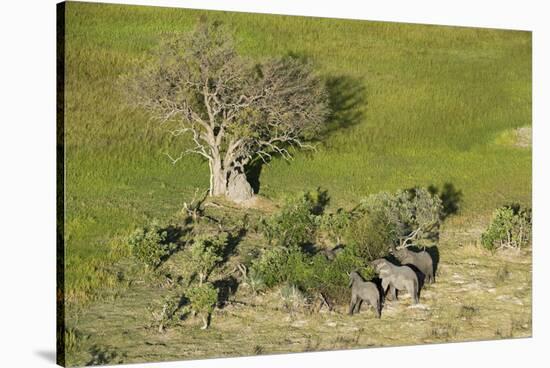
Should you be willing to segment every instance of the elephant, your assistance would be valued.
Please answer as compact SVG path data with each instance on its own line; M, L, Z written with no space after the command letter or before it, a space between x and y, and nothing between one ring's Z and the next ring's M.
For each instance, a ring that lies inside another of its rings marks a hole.
M418 252L413 251L406 248L398 249L393 248L393 255L399 260L401 264L406 265L411 265L418 269L424 276L426 282L431 283L435 283L434 270L434 266L432 258L430 254L425 250Z
M382 289L385 295L389 288L392 299L397 299L397 291L406 290L411 296L413 304L417 304L419 301L419 281L415 272L409 266L397 266L383 258L372 261L371 264L382 281Z
M349 285L352 289L351 298L348 315L353 315L353 313L358 313L361 305L363 301L374 308L377 318L381 318L381 299L379 290L375 283L368 281L364 281L357 271L353 271L348 274L350 279Z

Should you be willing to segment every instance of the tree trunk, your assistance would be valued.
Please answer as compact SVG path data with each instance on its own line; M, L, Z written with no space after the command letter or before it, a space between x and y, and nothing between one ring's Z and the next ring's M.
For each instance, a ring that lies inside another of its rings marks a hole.
M254 192L246 177L242 165L236 168L232 166L229 170L224 166L222 161L218 154L214 154L214 158L210 163L210 196L225 196L231 200L238 203L248 201L254 197Z
M235 202L239 203L247 201L254 197L254 192L245 175L242 171L238 170L234 170L230 173L229 177L226 194L228 198Z
M225 170L223 169L221 160L219 157L215 157L210 164L211 185L210 190L210 196L222 196L226 194L227 184L227 179L225 174Z

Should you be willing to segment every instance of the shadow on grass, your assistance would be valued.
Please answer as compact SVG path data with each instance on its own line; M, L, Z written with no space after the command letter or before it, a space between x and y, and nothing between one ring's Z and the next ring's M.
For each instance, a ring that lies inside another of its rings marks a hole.
M127 355L121 354L114 349L102 347L97 345L95 345L90 348L89 352L92 358L84 365L88 366L97 365L120 364L124 363L123 362L123 358Z
M230 297L236 293L239 287L239 282L234 276L230 275L223 279L217 280L213 283L214 287L218 290L218 296L217 307L221 309L225 306Z
M327 79L325 84L328 95L328 105L330 112L327 120L327 124L322 136L323 138L336 131L349 128L356 125L362 121L364 117L364 111L367 104L366 88L364 84L361 80L347 76L332 76Z
M335 132L352 127L358 124L363 120L365 108L367 105L367 97L366 88L362 80L343 75L341 76L330 76L325 81L325 86L328 97L328 106L329 112L323 128L319 135L313 139L313 142L320 142ZM263 165L270 162L265 162L260 159L255 159L245 167L246 176L255 193L259 193L261 185L260 181L260 177ZM290 54L291 57L306 59L308 58L301 55Z
M166 232L166 237L161 243L162 245L175 244L175 246L171 248L167 254L161 257L161 262L156 266L156 270L165 262L175 253L183 249L186 243L182 238L191 231L191 227L187 227L178 225L168 225L168 226L159 230L159 233Z
M430 185L427 190L433 195L437 195L441 199L443 208L441 217L443 220L450 216L455 214L459 211L462 200L463 195L462 191L456 189L454 184L447 182L440 188L434 185Z

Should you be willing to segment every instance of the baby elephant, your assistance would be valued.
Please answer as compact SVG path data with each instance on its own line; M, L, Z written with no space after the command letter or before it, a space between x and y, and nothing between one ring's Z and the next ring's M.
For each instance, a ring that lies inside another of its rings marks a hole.
M369 305L375 308L376 315L379 319L381 316L381 306L380 293L376 285L372 282L366 282L355 270L349 274L350 282L348 286L352 288L351 299L349 310L349 314L358 313L362 302L364 301Z
M413 304L417 304L419 301L419 282L416 274L409 266L397 266L385 259L378 259L371 262L371 264L382 280L382 288L384 295L390 288L390 292L393 299L397 299L397 290L406 290L411 296Z
M428 252L424 251L419 252L415 252L406 248L401 249L393 251L395 257L404 265L409 264L415 267L424 274L426 282L431 283L435 283L433 262L432 258Z

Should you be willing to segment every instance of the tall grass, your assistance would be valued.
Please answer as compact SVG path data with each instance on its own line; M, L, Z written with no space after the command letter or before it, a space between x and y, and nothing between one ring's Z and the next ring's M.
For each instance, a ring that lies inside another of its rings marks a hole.
M199 187L208 186L207 165L197 157L187 157L174 166L166 159L165 152L178 154L187 142L168 135L141 112L128 110L117 88L117 78L148 52L164 34L189 30L202 15L225 22L235 30L239 51L255 59L292 53L311 58L323 76L349 81L358 91L353 105L347 107L345 101L339 106L349 123L347 128L336 131L319 144L316 152L298 152L292 164L277 159L261 170L260 193L275 199L287 192L320 185L330 191L333 206L345 206L370 193L413 186L441 185L449 181L464 193L463 214L487 213L504 202L519 201L529 204L531 192L531 150L494 144L496 137L506 131L531 124L531 34L527 32L328 19L83 3L67 3L66 30L66 220L67 290L85 290L84 295L110 283L99 277L103 268L96 263L113 262L119 258L110 256L109 239L153 217L161 219L171 214Z

